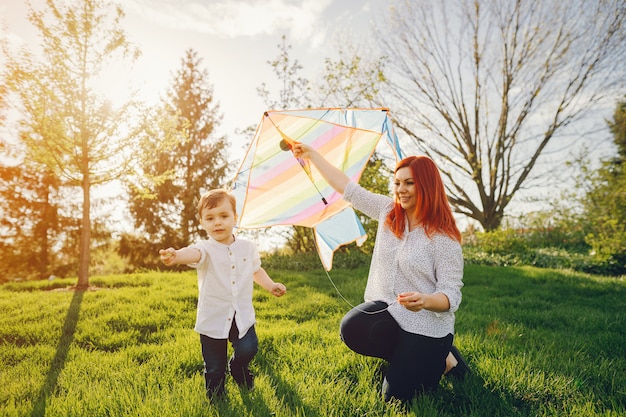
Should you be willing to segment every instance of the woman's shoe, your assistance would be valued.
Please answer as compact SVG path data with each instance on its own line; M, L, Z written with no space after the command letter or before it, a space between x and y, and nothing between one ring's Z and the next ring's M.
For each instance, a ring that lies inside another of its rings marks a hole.
M471 371L467 363L462 356L456 347L453 344L450 351L453 355L457 361L457 365L448 371L445 375L449 375L461 380L463 380L467 374L469 374Z

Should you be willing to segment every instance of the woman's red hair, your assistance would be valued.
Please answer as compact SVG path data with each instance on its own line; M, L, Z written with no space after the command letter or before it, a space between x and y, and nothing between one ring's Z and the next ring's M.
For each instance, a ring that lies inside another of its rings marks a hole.
M457 226L445 192L445 188L438 169L433 161L425 156L409 156L398 163L394 172L406 167L410 167L415 184L416 207L415 212L416 218L424 228L427 236L431 237L436 233L443 233L461 243L461 234ZM385 224L400 239L404 233L406 220L405 211L401 206L396 195L394 206L387 216Z

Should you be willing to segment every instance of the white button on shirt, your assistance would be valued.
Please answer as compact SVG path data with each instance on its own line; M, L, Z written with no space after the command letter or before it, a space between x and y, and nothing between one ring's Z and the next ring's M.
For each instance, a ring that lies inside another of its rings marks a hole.
M408 332L438 338L454 332L455 313L461 302L461 289L463 285L463 257L460 243L444 234L436 234L429 238L422 227L409 231L408 222L403 237L399 240L385 224L386 217L393 205L393 199L388 196L372 193L351 181L344 190L344 198L360 211L379 222L374 250L365 292L365 301L384 301L390 305L388 310L402 329ZM414 312L395 302L398 294L413 291L429 294L442 293L448 297L450 306L449 311L438 313L426 310Z
M231 245L225 245L212 239L201 241L190 246L200 251L202 257L198 263L188 265L197 269L199 291L195 331L201 334L218 339L227 339L234 316L239 332L239 339L255 324L255 315L252 303L253 288L254 284L253 275L261 266L260 258L256 247L252 242L237 238Z

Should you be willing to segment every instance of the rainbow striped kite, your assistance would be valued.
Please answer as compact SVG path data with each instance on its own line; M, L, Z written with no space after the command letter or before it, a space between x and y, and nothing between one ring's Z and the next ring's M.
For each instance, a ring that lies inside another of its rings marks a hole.
M381 138L385 138L397 160L403 156L389 117L388 109L349 109L327 108L316 109L273 111L265 112L250 146L233 182L233 194L237 197L238 227L244 229L262 228L277 225L298 225L314 228L318 250L327 271L332 267L332 255L338 246L355 241L362 243L366 236L363 227L349 204L331 188L314 166L296 158L290 149L295 142L308 143L316 149L331 163L342 170L354 181L358 182L361 175Z

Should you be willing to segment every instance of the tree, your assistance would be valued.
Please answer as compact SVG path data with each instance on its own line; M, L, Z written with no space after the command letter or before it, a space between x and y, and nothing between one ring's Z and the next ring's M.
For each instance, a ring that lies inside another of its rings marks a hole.
M53 0L46 0L46 10L36 12L29 4L28 19L41 34L41 53L37 54L24 50L15 54L4 45L7 58L6 80L9 91L17 97L16 109L21 113L20 138L25 148L25 158L48 168L68 186L80 187L83 199L79 253L77 289L83 289L89 286L90 247L91 241L91 190L93 186L108 183L126 173L135 154L131 149L135 132L129 127L134 102L130 101L117 108L99 94L95 86L101 74L112 63L120 58L134 60L139 55L127 40L120 23L124 15L122 9L100 0L80 0L60 5Z
M299 74L303 67L297 59L292 61L289 55L289 50L293 47L287 44L286 35L281 36L281 43L277 45L280 53L273 61L267 61L267 64L271 66L279 82L281 87L278 93L278 99L271 98L271 93L268 89L266 83L262 83L257 89L257 93L265 102L269 109L295 109L311 107L309 97L310 89L310 80L300 77Z
M227 154L227 142L224 136L216 137L216 130L221 120L218 103L214 103L213 88L208 82L208 72L200 68L201 60L193 50L188 50L186 54L173 86L168 95L168 100L165 104L167 112L172 116L176 114L186 123L185 131L187 139L177 150L176 161L177 168L182 170L176 173L182 176L170 182L174 192L180 202L178 209L182 208L180 227L182 241L189 244L193 238L206 235L198 227L197 203L201 194L209 190L223 185L229 169Z
M506 208L519 190L548 177L537 169L538 162L548 151L572 145L567 135L590 110L600 107L623 93L625 75L626 39L625 31L626 3L622 0L601 0L566 2L513 0L507 1L473 0L441 1L425 0L420 2L396 1L391 8L386 22L378 25L380 45L388 61L384 91L388 101L394 103L395 124L412 139L420 150L437 161L445 178L450 201L455 211L476 220L488 231L499 228Z
M609 121L609 126L614 136L614 142L617 148L617 155L603 162L602 166L596 171L591 173L586 177L590 187L582 200L584 208L584 217L591 230L585 239L592 249L601 260L609 260L618 264L616 273L623 274L626 270L626 130L626 99L617 105L612 121Z
M617 156L612 159L611 163L613 166L620 167L626 163L626 97L617 105L613 116L613 120L608 122L610 130L613 135L613 141L617 148Z
M316 89L320 98L320 106L341 107L378 107L376 103L380 101L379 95L381 86L386 82L385 71L387 57L372 58L360 52L359 48L353 45L349 41L341 39L338 43L337 59L327 58L324 61L325 66L322 77Z
M5 113L7 105L7 87L4 82L0 82L0 129L4 125L6 117ZM0 151L5 151L6 145L3 138L0 138Z
M131 264L137 267L157 267L152 260L158 248L165 246L185 247L205 233L198 226L197 203L201 194L211 189L223 186L229 167L227 157L227 142L225 137L216 137L216 130L221 120L218 104L214 103L213 88L208 82L208 71L201 69L201 60L193 50L187 50L158 115L156 123L162 123L156 131L149 131L142 142L142 153L147 156L142 165L140 178L134 178L134 182L129 182L129 191L131 198L131 209L136 227L145 233L145 237L137 236L125 236L121 244L120 253L129 259Z
M58 206L55 202L55 196L58 192L59 185L57 179L45 170L19 166L2 165L0 167L0 231L0 245L4 250L5 260L0 268L0 276L4 277L13 276L24 278L47 278L53 271L53 262L51 262L51 247L59 235Z

